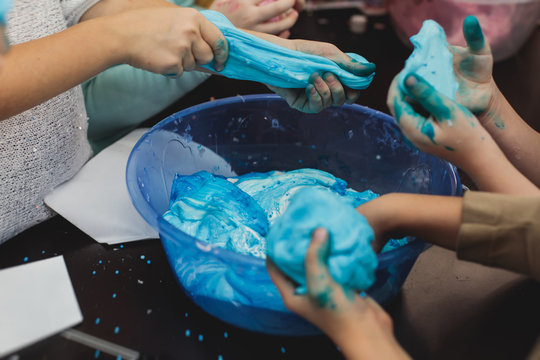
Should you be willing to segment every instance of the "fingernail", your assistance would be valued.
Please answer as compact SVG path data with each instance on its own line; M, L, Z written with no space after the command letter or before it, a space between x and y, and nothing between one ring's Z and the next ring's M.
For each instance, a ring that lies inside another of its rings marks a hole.
M320 76L319 75L316 79L315 77L315 83L317 86L321 86L325 83L324 82Z
M336 76L335 78L334 74L330 73L325 73L324 76L324 80L328 82L333 83L336 81Z
M364 64L364 65L366 69L367 70L371 72L374 72L376 69L376 64L372 63L366 63L368 64Z
M413 87L417 85L419 80L416 74L412 73L408 75L407 76L405 82L405 86L409 87Z
M327 238L328 237L328 233L326 229L322 228L319 228L315 229L312 235L312 240L317 242L320 243L324 242Z

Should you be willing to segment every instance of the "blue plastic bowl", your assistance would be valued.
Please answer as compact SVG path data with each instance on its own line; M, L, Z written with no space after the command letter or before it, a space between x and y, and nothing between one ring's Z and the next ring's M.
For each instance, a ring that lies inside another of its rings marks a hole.
M188 174L203 170L226 176L256 171L287 170L302 168L314 168L324 170L347 181L351 187L359 191L370 189L378 193L403 192L461 196L461 184L455 168L451 164L413 149L406 144L398 127L390 116L362 106L352 105L328 109L318 114L304 114L292 109L279 97L272 95L254 95L224 99L195 106L172 115L157 124L138 141L129 158L126 175L128 190L135 207L147 222L159 231L170 264L186 294L204 310L226 322L247 329L271 334L288 335L306 335L318 333L315 328L286 309L266 270L264 260L218 248L185 234L163 220L161 216L168 209L170 190L175 173ZM408 245L379 255L376 283L367 292L380 303L385 303L397 294L418 256L428 245L412 238Z

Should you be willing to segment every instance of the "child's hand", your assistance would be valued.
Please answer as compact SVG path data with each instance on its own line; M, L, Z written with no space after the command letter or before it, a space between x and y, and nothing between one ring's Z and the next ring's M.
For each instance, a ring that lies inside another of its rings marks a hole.
M398 75L394 80L389 91L387 103L396 120L407 139L419 149L450 161L467 171L471 170L470 160L479 158L496 146L490 135L480 124L473 114L464 107L458 104L437 91L421 77L413 73L407 76L405 83L409 95L404 94L397 86ZM420 106L429 114L425 116L420 114Z
M405 86L409 95L402 94L397 85L397 75L390 88L387 103L407 139L422 151L432 154L452 162L469 174L480 190L485 191L513 194L538 194L538 188L532 183L512 165L487 131L467 109L438 92L422 78L415 74L409 74L405 81ZM427 117L419 113L419 106L429 113Z
M463 31L467 44L467 48L453 46L449 46L454 56L454 70L457 82L459 87L456 96L456 101L464 106L477 116L482 123L486 122L490 116L491 109L497 101L497 97L501 96L494 81L492 76L493 64L493 58L489 44L484 37L478 20L473 16L469 16L464 20L463 27Z
M228 45L225 38L218 28L197 11L190 8L182 8L173 6L129 11L116 15L114 21L110 22L114 27L109 31L113 34L119 34L120 45L119 49L125 49L123 61L133 66L153 72L171 76L179 76L185 71L195 70L197 66L206 64L214 60L216 71L222 70L228 57Z
M295 295L295 287L276 267L271 260L267 260L268 271L279 291L287 308L305 318L326 333L342 351L347 358L379 358L390 359L409 358L394 338L392 321L388 314L375 302L364 294L360 295L350 289L344 288L333 280L327 268L327 258L330 245L327 231L321 228L313 231L312 240L305 257L307 295Z
M277 35L285 32L293 26L298 18L298 12L304 7L302 2L298 3L294 0L278 0L261 4L265 0L215 0L209 9L218 11L225 15L235 26L239 28Z
M351 89L346 87L340 82L338 77L331 73L319 74L312 74L311 83L306 89L285 89L267 86L273 91L285 99L292 108L308 113L317 113L330 106L340 106L345 103L352 104L359 98L360 91ZM332 44L320 42L301 40L283 40L283 45L292 49L311 54L323 56L333 61L341 67L351 73L361 76L367 76L375 71L375 65L371 64L365 65L352 59Z

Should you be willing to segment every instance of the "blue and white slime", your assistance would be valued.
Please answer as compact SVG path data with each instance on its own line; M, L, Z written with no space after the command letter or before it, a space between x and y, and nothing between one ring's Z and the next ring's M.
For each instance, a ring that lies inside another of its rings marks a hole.
M356 211L356 207L379 196L369 190L360 192L347 188L346 182L326 172L312 169L300 169L288 172L250 173L242 176L226 178L203 171L192 175L176 175L173 184L169 209L164 215L164 219L181 231L198 239L239 253L263 258L268 254L280 268L301 285L305 284L304 259L311 233L316 227L323 226L329 231L332 245L329 260L330 271L336 281L356 289L367 289L373 282L377 260L370 244L373 239L373 233L365 218ZM391 240L388 249L401 246L407 240Z
M272 43L237 29L223 14L215 11L205 10L200 13L218 27L227 40L229 48L229 55L225 67L219 74L227 77L242 80L249 80L271 85L282 88L306 88L309 84L310 76L314 73L322 74L326 72L330 72L336 75L344 85L350 88L359 90L367 88L374 77L373 73L368 76L358 76L349 72L338 66L335 62L323 57L289 49ZM372 66L364 57L353 53L347 53L353 60L368 66ZM210 70L215 71L212 63L202 66Z

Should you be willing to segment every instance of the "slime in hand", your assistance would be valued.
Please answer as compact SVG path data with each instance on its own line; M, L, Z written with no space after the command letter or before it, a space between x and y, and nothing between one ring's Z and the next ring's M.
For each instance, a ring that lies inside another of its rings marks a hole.
M364 290L370 287L375 279L375 271L377 267L377 257L371 246L374 236L373 232L366 219L341 197L331 192L313 188L306 188L301 190L294 196L288 209L272 226L267 237L267 254L279 268L301 286L297 289L298 293L306 293L305 255L311 240L312 232L319 227L325 228L329 234L330 248L327 260L329 272L334 280L345 287L360 290Z
M373 78L373 73L368 76L358 76L343 69L334 62L326 58L289 49L272 43L237 29L223 14L215 11L205 10L200 13L218 27L227 40L229 48L229 55L225 67L219 74L230 78L255 81L281 88L306 88L309 84L310 76L314 73L322 74L328 72L335 74L344 85L352 89L358 90L368 88ZM368 66L372 66L366 59L359 55L352 53L347 53L353 60ZM214 72L213 63L202 66Z
M406 94L408 93L405 85L405 81L409 74L414 73L420 76L432 85L435 89L451 99L455 101L458 84L455 78L453 64L453 56L448 47L445 32L439 24L432 20L426 20L418 34L411 37L410 39L415 48L413 52L407 60L404 68L399 77L398 82L399 89Z

